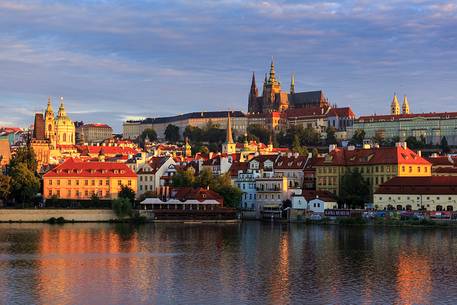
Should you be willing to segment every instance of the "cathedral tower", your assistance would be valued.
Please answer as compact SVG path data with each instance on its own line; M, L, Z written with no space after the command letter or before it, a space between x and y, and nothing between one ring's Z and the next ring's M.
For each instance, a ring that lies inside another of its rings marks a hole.
M258 90L256 84L255 75L253 71L251 86L248 101L248 112L252 113L259 112L260 112L260 109L259 109L257 100L258 96Z
M290 94L294 94L295 92L295 74L293 73L291 77L290 92Z
M391 104L391 115L400 115L400 105L398 101L398 99L396 94L395 92L393 100Z
M405 94L402 106L402 114L410 114L410 109L409 104L407 98L407 97Z
M51 102L51 97L48 97L48 101L47 106L45 113L45 138L50 141L52 147L55 147L56 143L56 139L55 134L56 133L55 128L55 120Z

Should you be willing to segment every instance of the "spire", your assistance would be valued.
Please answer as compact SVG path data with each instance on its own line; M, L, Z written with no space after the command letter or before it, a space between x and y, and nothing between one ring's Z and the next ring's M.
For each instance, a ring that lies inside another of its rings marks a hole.
M407 97L405 94L404 97L402 108L402 113L405 114L410 114L410 109L409 104L407 98Z
M275 84L276 81L275 76L274 64L273 57L271 62L270 69L268 84L269 83L270 84Z
M60 102L61 102L59 107L58 116L58 117L62 117L66 116L66 114L64 106L64 101L63 97L60 97Z
M226 141L228 144L232 144L234 143L232 134L231 121L230 115L230 111L228 111L227 126L227 132Z
M295 92L295 73L293 73L291 77L290 93L290 94L294 94Z
M48 99L46 111L48 113L52 113L53 111L51 102L51 98L52 97L48 96Z
M400 113L400 105L398 101L398 99L396 93L394 93L394 97L392 102L391 105L391 115L399 115Z
M255 74L253 71L252 77L251 88L250 92L251 96L253 96L257 97L258 95L258 90L256 85Z

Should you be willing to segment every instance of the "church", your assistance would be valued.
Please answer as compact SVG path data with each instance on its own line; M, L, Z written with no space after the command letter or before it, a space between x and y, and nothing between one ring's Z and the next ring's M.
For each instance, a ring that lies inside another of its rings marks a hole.
M326 110L330 108L329 102L322 91L295 92L295 76L292 74L289 92L283 91L280 83L275 74L274 62L272 60L270 67L269 75L265 74L265 78L263 84L262 94L260 97L257 86L254 73L253 73L251 86L248 101L248 114L266 114L274 112L284 112L289 109L304 108L320 108Z

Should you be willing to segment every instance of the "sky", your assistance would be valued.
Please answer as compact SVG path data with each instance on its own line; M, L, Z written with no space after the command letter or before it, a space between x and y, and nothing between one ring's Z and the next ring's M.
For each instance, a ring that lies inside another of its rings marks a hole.
M296 91L323 90L332 104L351 106L357 115L386 114L395 91L401 100L407 94L412 112L457 111L457 1L403 0L369 1L365 0L319 1L174 0L138 1L79 0L75 1L24 1L0 0L0 126L27 126L33 123L34 113L45 108L48 96L53 98L55 112L58 107L58 97L63 95L66 109L72 120L109 123L118 133L122 128L122 121L127 119L172 115L195 111L228 110L246 110L252 72L256 73L259 88L273 56L277 74L284 89L288 91L291 73L296 74Z

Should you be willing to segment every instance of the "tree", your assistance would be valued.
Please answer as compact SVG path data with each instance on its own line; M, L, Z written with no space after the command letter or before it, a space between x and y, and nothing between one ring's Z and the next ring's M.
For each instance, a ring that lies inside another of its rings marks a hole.
M355 130L354 134L351 140L350 139L351 144L356 145L362 145L365 138L365 131L362 129L358 129L356 130Z
M194 186L195 182L195 176L193 171L189 168L187 170L183 171L178 171L173 175L172 180L172 185L175 187L189 187Z
M119 197L113 201L112 208L115 213L119 218L123 218L128 216L132 216L132 202L127 198Z
M308 150L306 146L302 146L298 137L298 135L295 135L293 136L292 151L298 153L299 155L306 156L308 155Z
M93 193L90 200L90 203L92 207L99 207L101 205L101 201L99 197L96 193Z
M11 191L11 177L4 175L0 173L0 201L4 201L8 199L10 195Z
M156 131L152 128L146 128L142 133L140 137L141 141L141 143L144 143L145 139L148 138L149 138L150 141L156 141L157 139L157 135Z
M133 205L135 198L135 193L133 189L128 186L122 184L121 189L118 194L119 199L120 198L123 198L129 200Z
M443 136L441 140L440 147L440 148L442 152L442 154L448 154L450 151L450 146L449 148L448 142L445 136Z
M180 136L179 127L175 125L171 124L169 124L166 128L164 134L165 132L165 139L170 142L175 143L180 140Z
M347 172L343 175L340 193L340 202L348 205L352 208L357 207L364 208L364 204L367 203L370 198L370 187L367 181L364 180L362 174L357 170Z
M11 179L11 193L18 203L26 203L31 201L34 196L38 193L40 187L40 183L39 179L35 176L34 172L27 167L27 163L19 163L12 168L10 173Z
M303 134L301 140L302 145L317 146L319 143L319 133L313 128L309 126L305 129L304 128Z
M215 177L210 185L210 189L214 190L216 192L223 197L225 206L234 208L238 208L242 197L242 191L238 188L232 185L229 172L225 174L220 176Z
M199 186L202 187L206 188L207 187L210 185L213 178L213 175L210 169L206 168L202 169L204 170L201 170L199 175L194 183Z
M417 138L413 136L410 136L406 139L407 147L413 150L423 149L425 145L425 142L422 142L421 140L417 140Z
M336 129L336 128L332 126L328 126L326 130L327 137L326 140L327 145L336 144L337 144L337 140L335 135L337 130Z
M9 169L11 170L15 167L21 163L22 163L26 164L26 166L30 171L35 172L37 169L37 163L35 154L33 148L30 146L26 146L24 147L19 147L14 155L10 161L9 165Z
M250 139L255 140L259 142L265 143L269 143L270 137L270 131L266 128L260 125L254 124L253 125L249 125L247 129L248 137Z

